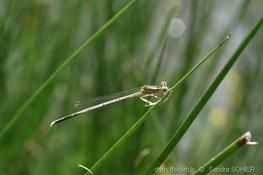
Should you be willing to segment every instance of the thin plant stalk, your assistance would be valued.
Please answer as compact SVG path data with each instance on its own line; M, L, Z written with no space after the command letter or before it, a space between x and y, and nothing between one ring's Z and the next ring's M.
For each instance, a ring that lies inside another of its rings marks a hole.
M150 64L153 60L155 55L156 55L156 51L157 53L159 46L160 48L159 43L163 43L163 41L167 40L167 29L169 25L173 15L175 11L177 6L176 7L176 3L173 3L170 9L169 10L169 11L164 21L165 21L163 26L158 37L157 41L154 46L151 52L150 51L150 55L147 57L146 62L144 66L145 68L150 66Z
M97 160L93 166L90 169L93 173L115 152L129 137L131 135L137 130L146 119L150 116L149 114L155 109L157 105L150 107L139 119L136 123L131 126L114 144L101 156L99 160ZM210 51L207 55L203 57L203 59L199 62L192 68L190 69L188 73L184 76L173 86L169 89L169 92L172 92L182 83L192 74L206 61L217 51L223 46L230 37L231 36L227 36L225 40L217 46ZM91 173L87 172L86 175L90 174Z
M199 100L198 102L193 109L188 115L184 121L172 136L168 143L160 154L157 158L153 163L146 173L147 175L154 174L155 168L160 166L163 162L168 156L183 136L189 128L197 116L203 108L215 91L229 71L234 64L236 62L240 55L257 32L260 28L263 22L263 17L261 17L257 22L250 32L248 34L243 40L239 46L220 72L215 79L208 88Z
M72 61L76 59L81 52L85 49L95 40L107 29L119 18L138 0L132 0L128 3L117 13L108 21L100 28L90 37L78 48L54 71L39 87L27 101L22 105L11 119L5 126L1 131L0 136L0 140L5 136L8 131L12 128L19 119L24 111L28 108L31 104L47 87L64 69L72 63Z
M251 136L250 132L247 132L241 136L228 146L214 157L204 165L198 169L199 170L195 172L194 175L203 175L207 174L226 159L232 155L234 153L241 148L246 145L254 145L258 143L256 142L251 142L251 140L252 136Z
M167 46L168 40L168 36L166 36L163 44L161 50L159 57L158 55L158 60L155 68L151 78L150 81L153 84L155 84L161 68L162 64L164 60L164 54Z

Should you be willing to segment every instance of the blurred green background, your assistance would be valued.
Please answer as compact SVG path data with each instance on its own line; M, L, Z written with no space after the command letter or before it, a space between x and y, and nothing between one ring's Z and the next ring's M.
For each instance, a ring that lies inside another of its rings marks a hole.
M181 77L211 49L217 45L232 30L233 35L230 41L209 62L204 65L174 93L170 99L151 114L151 118L144 123L98 170L98 174L142 174L157 156L188 113L208 86L223 65L255 22L262 14L263 4L262 0L187 0L157 0L153 1L139 0L69 66L58 77L31 105L0 144L0 175L19 174L39 175L52 174L84 174L85 170L76 167L80 163L88 167L93 165L116 141L147 109L140 100L131 100L95 111L52 128L48 126L52 120L74 111L74 104L77 100L82 104L91 99L147 84L158 84L162 81L167 81L168 85L172 85ZM92 34L128 2L127 0L79 0L75 1L49 0L0 0L0 130L4 127L21 106L64 60ZM220 167L243 166L256 166L256 174L263 174L262 126L263 104L263 61L262 57L263 35L262 29L252 41L238 61L187 133L163 165L169 167L191 167L198 168L235 139L250 130L254 139L260 143L256 146L243 148L224 162ZM182 20L185 25L185 33L179 38L172 38L169 33L169 25L173 17Z

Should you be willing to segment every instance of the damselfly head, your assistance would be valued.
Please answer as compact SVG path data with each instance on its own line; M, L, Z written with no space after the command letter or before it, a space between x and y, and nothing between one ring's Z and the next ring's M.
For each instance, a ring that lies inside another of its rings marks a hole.
M162 81L160 87L160 89L164 92L166 92L168 90L167 83L164 81Z

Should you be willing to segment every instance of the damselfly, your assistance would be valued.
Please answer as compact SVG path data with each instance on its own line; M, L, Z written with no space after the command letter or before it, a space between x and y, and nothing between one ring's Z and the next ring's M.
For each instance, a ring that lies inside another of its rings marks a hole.
M124 95L115 97L112 99L95 105L84 109L73 113L58 119L52 122L51 122L50 126L54 126L53 125L61 122L74 117L105 106L122 101L136 97L139 97L145 104L145 106L152 106L164 101L166 101L170 94L169 89L166 84L167 83L163 81L159 86L149 85L145 85L134 92ZM147 99L150 97L152 99Z

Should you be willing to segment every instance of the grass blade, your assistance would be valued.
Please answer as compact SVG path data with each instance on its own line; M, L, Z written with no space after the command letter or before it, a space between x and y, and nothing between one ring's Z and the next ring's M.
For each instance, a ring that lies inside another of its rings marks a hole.
M208 174L211 169L213 169L222 162L230 156L235 152L241 148L245 145L253 145L257 144L256 142L252 142L250 141L252 137L251 136L250 132L247 132L241 136L236 140L228 146L221 152L219 153L209 161L203 166L199 168L200 169L193 174L196 175L203 175Z
M263 17L261 17L249 33L241 43L237 49L223 68L216 78L211 84L203 95L198 102L194 108L189 114L184 121L173 135L164 149L158 157L151 166L147 172L148 175L150 174L154 174L154 171L157 166L158 168L171 152L189 128L197 116L210 98L213 94L224 78L233 65L237 60L242 52L246 47L251 40L255 35L260 28L263 22Z
M75 59L76 59L79 54L86 48L108 28L122 15L136 2L136 0L132 0L128 3L116 14L90 37L78 48L54 71L39 87L29 99L20 107L16 113L3 129L1 131L0 135L0 139L1 141L6 134L10 129L11 129L21 116L22 114L30 105L46 88L70 63Z
M140 126L150 115L149 115L157 105L150 107L139 119L136 123L129 128L115 143L115 144L110 147L104 154L90 169L93 173L101 166L103 162L107 160L113 153L116 150L121 146L121 144L125 142L131 134L133 134ZM188 72L185 76L184 76L173 86L169 89L172 91L181 84L192 74L206 61L221 47L223 46L230 37L231 36L227 36L225 40L217 46L210 51L206 56L191 69ZM87 171L87 175L89 174Z

